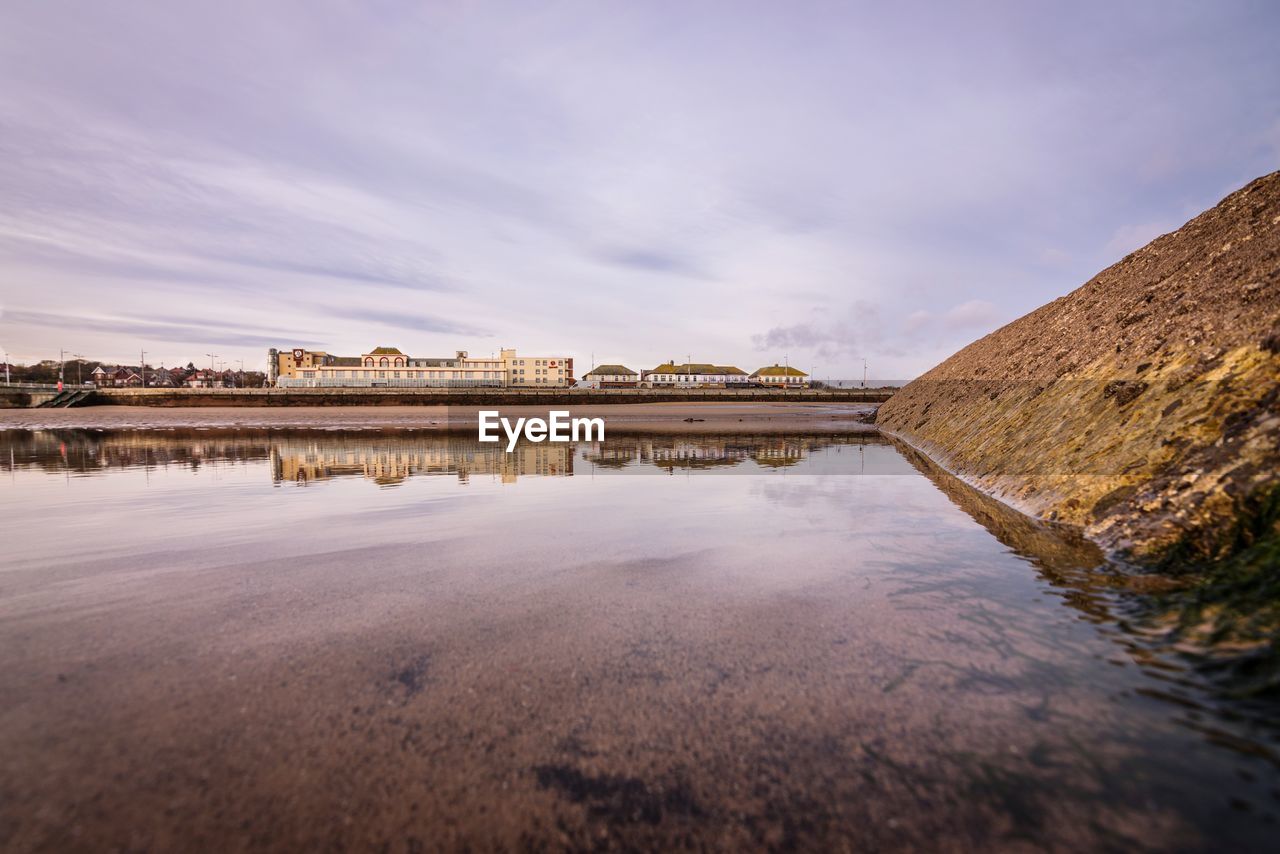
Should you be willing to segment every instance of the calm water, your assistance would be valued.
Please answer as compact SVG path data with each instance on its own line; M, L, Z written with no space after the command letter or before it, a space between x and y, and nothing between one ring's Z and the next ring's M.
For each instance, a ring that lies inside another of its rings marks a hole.
M612 436L606 445L524 446L511 456L462 438L419 433L6 432L0 439L0 846L6 850L628 848L1273 850L1280 833L1280 742L1265 710L1216 700L1187 662L1144 630L1092 548L1008 512L871 436Z

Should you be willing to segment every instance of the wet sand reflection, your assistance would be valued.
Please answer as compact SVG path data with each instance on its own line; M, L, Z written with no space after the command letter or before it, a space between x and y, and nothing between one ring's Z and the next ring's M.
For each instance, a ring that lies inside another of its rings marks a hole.
M1265 758L1222 748L1185 725L1192 719L1255 743L1270 736L1217 719L1190 679L1179 690L1206 708L1188 709L1151 695L1182 676L1124 656L1124 606L1087 546L990 507L878 439L795 437L646 437L609 449L575 447L572 467L506 481L501 471L432 438L363 435L364 449L342 436L155 437L47 437L16 447L0 504L12 540L73 499L98 512L66 515L57 540L24 541L0 579L0 841L13 850L196 847L225 849L529 847L794 848L1261 848L1274 834L1276 770ZM282 461L320 473L291 490ZM780 470L758 461L795 459Z

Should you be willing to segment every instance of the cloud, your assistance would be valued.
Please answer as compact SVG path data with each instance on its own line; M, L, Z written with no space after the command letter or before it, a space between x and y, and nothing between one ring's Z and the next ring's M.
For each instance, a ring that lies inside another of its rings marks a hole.
M779 351L789 349L821 351L828 354L843 353L853 353L857 348L851 331L844 327L834 326L823 327L812 323L801 323L788 326L774 327L761 334L752 335L753 347L758 351Z
M389 327L419 332L437 333L476 337L492 337L492 333L468 323L463 323L444 318L427 315L388 310L375 310L345 307L333 309L334 316L340 318L367 321Z
M704 276L703 272L698 266L687 259L677 255L648 249L614 249L597 253L596 257L609 264L644 272L651 272L696 277Z
M1024 308L1049 301L1247 180L1275 168L1279 6L1272 4L1099 3L1085 15L1074 7L1008 3L979 11L941 6L923 30L916 13L893 6L744 4L729 17L713 5L693 4L673 29L669 13L651 4L379 4L233 1L211 4L84 4L73 17L53 3L8 4L0 37L0 240L0 302L27 312L3 321L7 347L47 358L59 324L74 331L81 352L124 356L140 335L164 336L164 358L185 361L206 342L233 357L258 358L263 341L307 339L334 353L362 346L371 329L399 330L414 351L467 349L468 338L494 335L524 349L585 357L608 346L611 360L648 364L695 346L716 361L745 362L767 349L821 354L833 375L850 374L865 355L886 375L909 376Z
M1120 226L1114 231L1104 247L1104 251L1116 261L1148 244L1157 237L1175 230L1178 226L1168 221L1156 221Z
M944 327L954 330L992 329L1000 323L1005 314L1002 310L989 301L975 299L956 305L941 315L940 322Z
M1047 247L1040 252L1040 260L1047 265L1056 266L1060 266L1068 263L1071 259L1071 254L1063 249L1052 247Z
M66 332L79 331L105 332L142 343L155 342L213 345L257 349L279 346L285 339L302 346L318 346L319 342L294 340L285 335L251 331L236 324L192 317L185 322L80 315L10 310L3 320L6 325L25 325L47 330Z

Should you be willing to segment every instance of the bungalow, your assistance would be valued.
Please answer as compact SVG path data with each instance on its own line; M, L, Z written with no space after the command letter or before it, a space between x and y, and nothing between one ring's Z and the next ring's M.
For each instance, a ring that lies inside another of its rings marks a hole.
M621 365L613 364L599 365L583 376L584 383L595 388L636 388L639 384L640 377L639 373Z
M744 371L732 366L719 366L707 363L688 363L677 365L672 362L668 362L644 373L644 383L648 386L656 388L721 388L743 386L747 383L748 377Z
M751 382L770 387L781 388L803 388L808 386L806 373L796 368L788 366L781 366L775 363L775 365L760 368L749 377Z

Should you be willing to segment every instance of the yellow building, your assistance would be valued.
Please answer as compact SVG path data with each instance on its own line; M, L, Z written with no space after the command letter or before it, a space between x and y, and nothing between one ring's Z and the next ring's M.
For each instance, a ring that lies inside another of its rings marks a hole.
M270 450L273 481L304 484L347 476L361 476L384 486L393 486L415 476L452 475L465 482L474 477L492 477L504 483L515 483L520 476L573 476L574 448L566 444L521 444L511 453L446 436L416 437L372 437L365 441L321 435L301 438L286 435L273 443Z
M760 368L749 377L751 382L771 387L800 389L808 387L808 374L796 368L788 366L782 366L776 364Z
M311 351L300 348L269 351L270 383L278 387L508 387L563 388L573 385L572 359L564 356L528 357L519 355L514 349L503 349L498 357L471 357L467 351L457 351L453 358L433 358L413 357L394 347L377 347L357 357L340 357L321 351Z
M521 356L513 349L502 349L501 353L507 386L515 388L545 388L568 387L574 384L572 358L552 356L537 356L533 357Z

